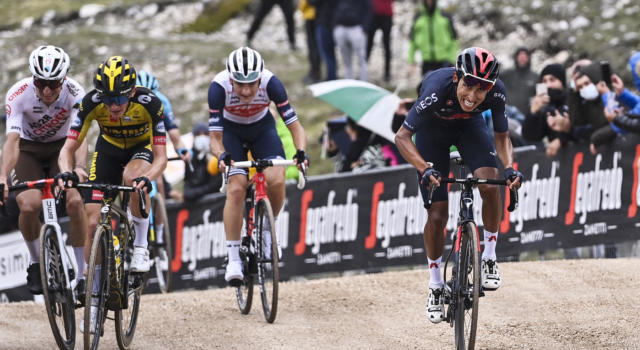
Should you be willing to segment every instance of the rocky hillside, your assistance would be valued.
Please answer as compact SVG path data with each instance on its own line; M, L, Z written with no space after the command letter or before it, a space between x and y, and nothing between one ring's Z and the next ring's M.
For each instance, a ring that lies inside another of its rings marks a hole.
M185 26L195 21L205 8L216 8L223 0L195 1L150 1L142 0L102 1L98 4L83 4L73 0L56 1L55 9L66 8L67 12L54 12L46 6L53 6L45 1L39 2L45 7L31 7L22 11L8 11L0 17L5 24L0 33L0 60L2 68L0 76L0 90L3 94L17 80L28 75L27 58L30 51L38 45L48 43L61 46L71 55L72 63L71 76L90 88L91 75L96 66L109 55L118 54L126 56L137 68L153 71L159 78L162 91L171 98L176 114L181 120L181 131L188 132L194 120L207 118L206 92L209 82L216 72L224 68L224 61L229 51L245 43L245 34L250 24L257 0L213 33L182 32ZM640 42L634 21L640 12L640 5L629 0L610 1L581 0L563 2L535 0L528 2L512 0L487 1L471 0L441 0L439 6L453 14L462 46L478 45L492 49L507 66L511 65L511 54L519 45L534 49L534 70L549 62L567 63L581 55L610 60L614 70L630 82L627 59ZM312 157L319 158L318 138L325 120L338 113L329 106L313 98L301 82L307 71L306 51L303 22L300 12L296 13L298 51L289 52L281 10L276 7L269 15L253 41L254 47L263 53L268 68L275 72L286 84L292 101L308 131ZM392 36L393 53L392 82L386 87L408 97L412 95L420 76L407 77L407 38L416 7L414 0L397 0L394 4L395 15ZM379 42L373 50L370 66L372 82L382 84L382 50ZM328 163L315 161L314 174L331 171Z

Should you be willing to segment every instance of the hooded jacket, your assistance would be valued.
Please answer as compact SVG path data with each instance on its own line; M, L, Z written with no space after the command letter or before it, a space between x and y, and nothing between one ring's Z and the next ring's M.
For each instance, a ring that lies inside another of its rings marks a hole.
M535 85L538 81L538 75L530 70L530 62L524 67L517 67L517 57L520 52L525 51L530 56L529 50L525 48L519 48L515 53L513 57L515 64L514 68L506 70L500 73L500 78L509 92L506 103L517 107L520 112L527 115L529 112L530 98L535 95Z
M440 12L437 6L437 1L434 0L434 7L431 13L427 10L423 0L421 0L419 6L419 13L416 17L410 33L409 54L409 63L415 63L415 52L419 51L421 54L422 61L431 62L445 62L454 63L459 49L459 45L451 16L447 14Z

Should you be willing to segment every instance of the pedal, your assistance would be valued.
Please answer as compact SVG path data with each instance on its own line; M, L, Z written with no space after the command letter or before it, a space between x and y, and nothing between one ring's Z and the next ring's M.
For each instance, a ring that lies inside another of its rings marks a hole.
M243 283L243 281L239 279L233 279L229 281L228 282L229 286L237 288L241 287Z

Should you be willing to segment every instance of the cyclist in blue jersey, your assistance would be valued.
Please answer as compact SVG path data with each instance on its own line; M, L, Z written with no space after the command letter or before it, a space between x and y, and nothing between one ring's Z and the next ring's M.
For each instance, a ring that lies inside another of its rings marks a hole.
M425 202L428 186L439 186L440 176L449 174L449 147L455 145L475 177L483 178L498 178L498 157L505 168L504 174L510 188L518 188L523 180L522 174L513 168L513 148L509 138L508 127L505 112L505 87L499 79L499 61L489 50L473 47L464 50L458 55L455 68L442 68L431 72L423 80L419 97L395 137L396 144L403 157L417 169L421 193ZM424 240L426 248L430 274L427 314L431 322L438 323L444 319L443 282L440 269L444 247L444 231L448 217L448 196L446 186L435 189L432 206L428 210L428 219L424 229ZM495 249L502 208L498 186L478 185L483 200L482 217L484 225L484 247L481 264L483 289L494 290L501 286L501 278L497 267ZM486 110L491 110L494 126L494 147L481 113ZM415 133L415 144L411 139Z
M276 131L275 120L269 110L269 105L273 101L285 124L290 129L297 152L294 158L297 164L308 163L308 158L305 152L306 142L305 132L289 102L287 94L283 84L272 72L264 68L264 61L258 52L248 47L242 47L231 52L226 63L226 69L216 75L209 87L208 99L210 116L209 125L212 152L219 160L219 167L221 172L235 161L247 161L246 146L255 159L284 159L285 155L282 143ZM231 285L236 285L243 279L242 264L239 254L244 202L248 182L246 169L230 169L223 217L227 241L228 263L225 278ZM283 205L285 197L285 167L270 167L265 170L268 185L267 192L276 218ZM265 234L266 240L271 234Z

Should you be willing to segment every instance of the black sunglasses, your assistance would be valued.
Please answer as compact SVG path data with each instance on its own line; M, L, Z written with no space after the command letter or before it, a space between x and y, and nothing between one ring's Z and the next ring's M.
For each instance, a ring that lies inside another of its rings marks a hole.
M49 80L41 79L34 77L34 85L40 90L44 90L45 87L49 87L52 90L58 89L62 86L63 80Z

